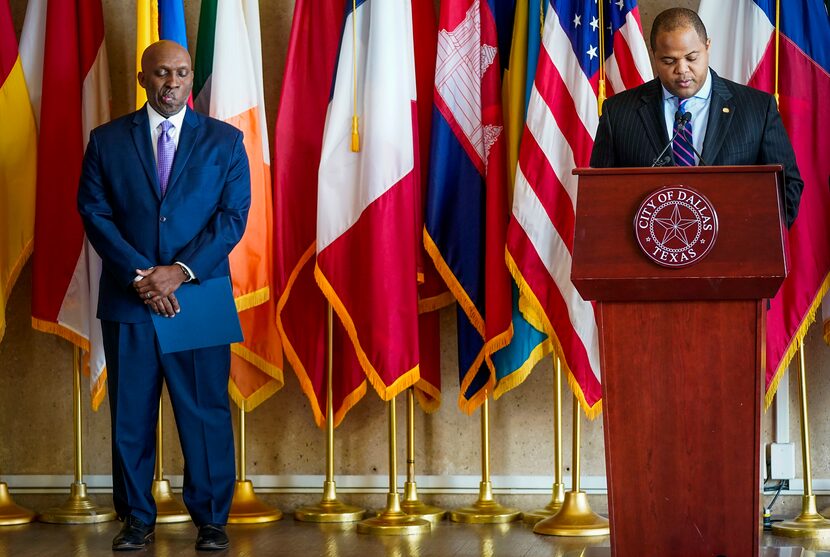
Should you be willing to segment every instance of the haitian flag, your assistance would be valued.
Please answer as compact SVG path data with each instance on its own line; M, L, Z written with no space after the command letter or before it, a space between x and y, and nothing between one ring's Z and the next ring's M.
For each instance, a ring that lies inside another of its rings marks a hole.
M424 244L436 267L458 303L457 319L460 381L459 407L470 414L484 401L495 385L495 367L490 356L510 342L511 297L510 280L504 261L504 247L508 217L504 128L501 97L501 70L494 2L488 0L449 0L442 3L440 15L435 80L431 162L425 217Z
M789 232L790 273L774 298L767 313L766 360L766 404L770 405L780 379L815 317L820 301L830 286L830 235L827 227L830 220L830 128L827 124L830 119L830 20L825 5L819 0L789 0L780 4L780 50L778 56L779 110L792 143L804 184L798 215ZM712 39L709 64L723 77L772 93L775 89L776 59L775 22L776 0L735 0L727 5L711 0L702 0L699 12Z
M416 86L412 12L410 0L362 0L347 6L334 80L324 132L318 178L315 279L344 327L363 370L382 399L387 401L419 381L418 286L418 266L420 199L418 152Z
M608 93L612 94L643 83L651 78L651 67L642 34L638 7L635 0L604 1L605 53L599 52L600 23L595 0L553 0L548 6L543 38L519 156L510 224L508 230L506 260L520 293L519 308L524 318L535 328L551 337L554 350L563 363L572 389L590 418L601 412L601 391L598 329L593 304L582 299L570 279L571 274L577 180L571 170L588 164L598 123L599 57L604 56Z

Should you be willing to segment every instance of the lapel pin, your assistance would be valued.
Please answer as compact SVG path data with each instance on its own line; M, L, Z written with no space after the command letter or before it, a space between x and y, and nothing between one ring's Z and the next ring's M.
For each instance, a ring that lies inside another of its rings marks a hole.
M727 107L723 107L722 112L725 113L730 113L730 109Z

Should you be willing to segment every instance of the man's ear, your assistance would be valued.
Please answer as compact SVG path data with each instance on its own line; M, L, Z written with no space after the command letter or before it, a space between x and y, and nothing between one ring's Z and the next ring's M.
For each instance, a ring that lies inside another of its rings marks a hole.
M139 71L137 75L137 79L139 84L142 88L146 88L145 86L144 79L144 75L142 71Z
M711 38L707 38L707 39L705 44L707 52L710 48L711 44Z

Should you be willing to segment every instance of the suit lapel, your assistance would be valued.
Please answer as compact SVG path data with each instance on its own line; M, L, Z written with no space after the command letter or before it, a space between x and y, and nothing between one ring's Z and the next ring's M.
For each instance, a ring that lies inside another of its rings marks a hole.
M712 89L708 121L702 156L703 160L710 164L715 161L730 127L735 111L735 105L731 93L722 80L715 72L711 70L712 84Z
M140 108L134 115L133 119L132 138L140 160L147 176L149 185L156 198L160 200L160 193L158 183L157 170L153 153L149 129L149 120L146 108Z
M198 116L187 106L178 144L168 183L168 195L171 188L175 187L176 183L187 163L198 137L200 125Z
M642 103L638 110L639 117L640 117L649 140L653 146L655 155L659 153L668 142L668 134L666 129L662 98L659 80L654 79L643 93L641 100Z

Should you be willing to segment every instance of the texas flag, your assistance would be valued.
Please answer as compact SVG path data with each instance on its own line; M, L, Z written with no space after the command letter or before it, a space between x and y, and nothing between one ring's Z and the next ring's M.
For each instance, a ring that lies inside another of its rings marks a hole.
M413 24L410 0L364 0L347 7L332 93L325 125L318 177L316 280L343 325L367 377L382 398L387 401L419 380L418 288L418 250L420 202L415 66L413 42Z
M710 64L721 76L772 93L776 90L776 64L780 112L794 149L804 185L798 216L789 232L790 274L771 303L767 316L766 356L767 368L767 405L771 402L778 383L814 318L820 301L830 285L830 240L826 224L830 221L830 192L828 185L830 174L830 106L827 101L830 97L830 19L822 0L790 0L780 3L780 34L776 61L776 0L734 0L727 4L712 0L702 0L699 13L712 40Z

